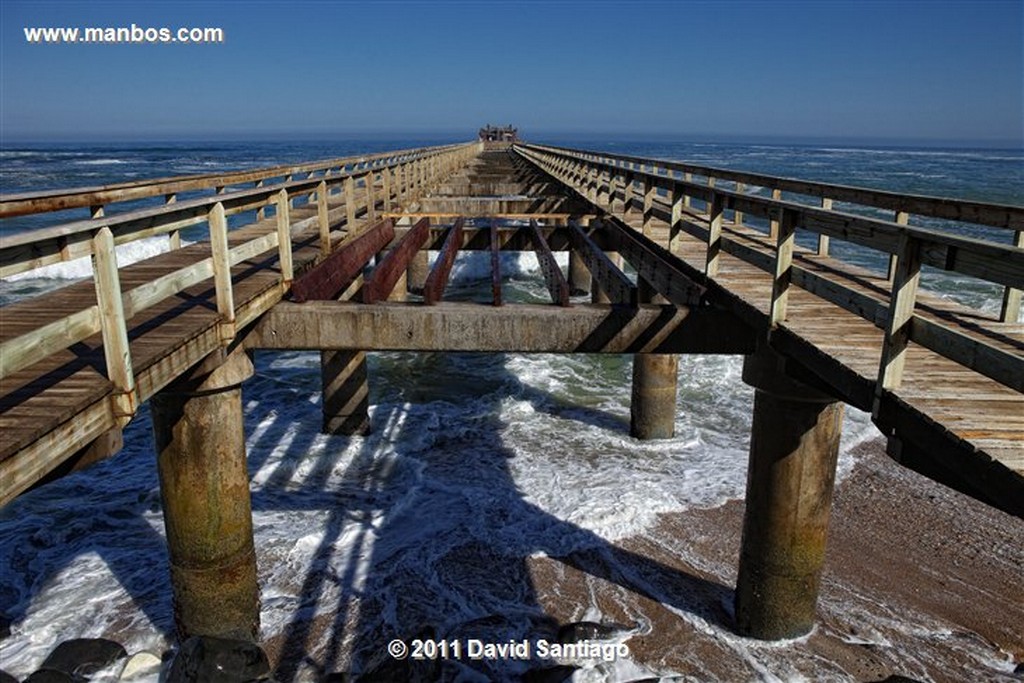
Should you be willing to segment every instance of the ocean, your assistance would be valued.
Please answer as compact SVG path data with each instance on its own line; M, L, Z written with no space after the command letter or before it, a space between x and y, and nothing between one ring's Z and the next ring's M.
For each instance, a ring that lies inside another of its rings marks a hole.
M739 380L743 358L713 355L681 357L675 439L642 443L629 438L630 356L370 353L372 434L362 438L320 435L319 355L261 352L243 394L261 596L261 639L289 650L305 647L315 656L281 665L279 680L315 680L325 672L372 667L380 643L430 630L440 637L476 637L498 642L523 639L547 621L525 559L607 551L614 544L649 534L662 515L693 509L712 509L744 496L753 391ZM149 416L144 407L126 430L124 450L108 461L24 495L0 510L0 634L0 667L21 678L32 672L57 643L75 637L110 637L131 652L148 651L161 657L174 643L163 524ZM548 143L880 189L1024 205L1024 150L1006 150L596 141L536 139ZM384 139L330 142L94 145L6 145L0 152L3 193L274 165L454 141ZM0 282L0 304L88 276L88 263L71 263ZM1001 292L985 284L930 271L924 285L989 313L998 311ZM532 255L504 255L507 299L543 302L548 296ZM848 408L843 433L840 480L857 465L857 446L880 438L868 415ZM466 254L458 259L449 296L472 300L488 289L486 256ZM722 631L721 641L752 664L753 680L780 680L768 664L779 656ZM642 675L671 677L626 660L613 667L583 670L574 680L631 680ZM458 680L486 680L523 672L522 662L455 667ZM161 252L167 243L155 238L123 248L122 263ZM836 244L832 252L881 270L881 258ZM607 621L594 595L578 604L577 619ZM38 218L8 220L2 234L39 228ZM683 611L699 630L724 628ZM977 655L998 673L1007 667L987 652ZM980 230L972 234L1009 240L1008 231ZM715 572L713 564L694 554L686 562ZM933 220L923 224L942 229L960 228Z

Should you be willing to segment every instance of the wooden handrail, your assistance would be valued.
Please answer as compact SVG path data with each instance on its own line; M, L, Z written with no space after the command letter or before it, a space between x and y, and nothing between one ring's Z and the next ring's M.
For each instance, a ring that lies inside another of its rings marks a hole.
M404 158L408 159L426 154L440 153L463 145L447 145L435 147L418 148L366 155L359 155L294 165L286 165L235 171L225 173L176 176L113 184L96 187L84 187L6 194L0 194L0 219L85 207L102 207L108 204L164 195L174 197L178 192L223 188L244 183L255 183L277 177L286 178L301 173L310 174L338 169L339 174L348 166L353 166L352 172L382 160Z
M978 224L991 227L1024 230L1024 207L921 195L905 194L860 187L826 183L748 172L731 170L674 161L578 150L546 145L520 144L517 148L543 150L590 162L598 162L608 166L647 175L656 174L611 163L649 165L676 172L771 188L782 191L902 212L910 214Z
M110 227L117 244L174 231L204 222L211 206L222 203L227 215L266 207L281 190L287 190L290 197L315 193L323 184L328 191L368 175L366 170L353 169L330 177L316 177L273 184L160 205L114 215L75 221L54 226L0 237L0 277L5 277L46 265L72 260L91 255L91 236L102 227ZM388 168L429 158L435 154L462 149L464 145L432 149L417 156L395 159L382 168ZM354 211L357 205L354 195L345 195L353 198L345 203Z
M311 178L162 205L128 213L82 221L5 238L0 246L0 273L21 272L49 262L92 255L97 304L0 343L0 379L102 331L109 376L114 388L112 399L116 416L130 418L137 403L127 338L127 320L138 313L210 277L214 277L221 341L227 345L234 338L237 326L230 268L277 246L281 273L279 284L282 295L292 281L291 236L299 224L291 222L289 204L292 197L317 192L317 215L300 223L316 225L323 249L327 193L331 186L354 183L356 176L370 178L368 170L353 169L343 175ZM115 245L145 236L163 233L203 221L210 226L210 256L124 292L119 281ZM276 229L232 248L228 244L227 214L263 208L269 205L276 206ZM440 156L462 156L470 154L476 145L447 146L382 167L386 171L399 164L415 163ZM352 206L350 215L354 219L358 207ZM374 199L373 194L366 192L367 201ZM370 206L361 207L370 216Z
M771 198L754 196L708 184L661 175L657 163L643 160L652 169L636 168L627 169L608 163L608 156L520 144L515 149L587 198L600 195L590 187L590 181L607 171L612 187L617 173L625 178L622 196L627 208L633 197L633 185L639 180L645 184L643 219L645 227L653 210L649 189L653 185L668 190L669 224L707 241L705 277L715 277L720 251L727 251L773 275L768 321L770 329L785 322L788 288L794 283L867 319L884 330L883 349L876 384L876 399L900 386L905 346L910 340L1016 390L1024 393L1024 357L917 315L914 311L920 269L924 264L1006 286L1007 299L1024 287L1024 252L1018 235L1014 245L1000 244L906 224L906 212L898 211L890 222L832 210L832 198L843 196L840 186L815 185L831 196L823 196L819 207L782 200L777 190ZM795 229L804 228L819 235L818 252L827 251L827 238L835 237L898 257L889 302L866 301L861 294L843 288L841 296L819 276L793 264ZM775 246L772 257L728 238L722 233L722 215L727 209L768 219ZM707 227L682 219L682 211L692 196L706 203L705 213L691 211L687 214ZM1007 322L1017 319L1005 304L1000 320ZM1022 207L998 207L989 217L1005 209L1024 215ZM1013 220L1002 227L1017 227ZM615 193L608 200L609 208Z

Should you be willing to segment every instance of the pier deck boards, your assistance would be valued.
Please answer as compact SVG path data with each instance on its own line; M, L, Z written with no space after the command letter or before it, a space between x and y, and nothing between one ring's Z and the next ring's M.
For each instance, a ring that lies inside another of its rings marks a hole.
M802 366L847 403L872 412L897 458L918 464L1021 515L1024 480L1024 400L1015 371L1024 355L1024 324L999 321L921 289L916 296L914 324L955 330L962 363L910 341L901 386L881 392L876 390L892 285L880 274L795 246L785 319L770 330L776 241L760 230L724 218L721 225L723 243L714 277L705 279L709 214L687 206L680 212L682 230L671 240L673 256L657 256L655 270L679 269L706 289L706 304L746 321L753 333ZM491 249L491 217L507 219L493 237L504 248L532 249L529 220L540 219L554 249L568 249L571 229L556 237L553 231L569 224L621 220L621 225L669 246L670 198L635 188L630 212L623 213L626 185L609 182L564 160L547 169L528 153L504 150L462 155L446 166L443 155L374 168L343 165L353 177L347 183L329 176L288 182L290 197L315 192L318 179L338 184L326 207L333 251L345 244L340 226L350 235L382 216L403 215L412 223L424 215L434 218L429 248L439 249L446 230L459 217L468 218L462 248ZM0 384L0 465L5 503L96 438L124 423L117 413L100 334L93 334L2 377ZM223 319L215 279L209 277L165 298L126 321L137 402L141 403L223 345ZM245 343L246 326L257 322L288 294L277 247L250 256L230 268L237 344ZM0 344L98 304L91 279L0 310ZM124 294L210 257L210 244L204 241L118 270ZM297 278L323 260L316 200L290 209L292 267ZM237 248L278 231L276 215L228 232L228 248ZM614 252L615 232L606 228L590 228L594 243ZM471 316L491 315L508 323L515 315L488 304ZM735 353L752 345L724 339L718 352ZM365 179L370 178L374 203L367 207ZM596 308L576 317L600 322ZM444 308L437 315L460 316L458 307ZM318 315L331 316L329 305L317 308ZM25 199L18 198L18 212L26 211ZM373 318L364 304L357 314Z

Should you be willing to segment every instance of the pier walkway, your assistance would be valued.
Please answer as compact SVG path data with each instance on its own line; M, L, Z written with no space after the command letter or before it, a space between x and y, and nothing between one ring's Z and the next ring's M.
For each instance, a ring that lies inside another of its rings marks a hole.
M204 377L253 349L316 349L324 355L325 430L355 433L365 428L365 350L636 353L634 435L656 435L666 403L643 377L670 375L674 410L675 365L646 365L682 353L746 354L745 381L786 402L782 417L800 412L793 405L845 403L871 412L896 461L1018 516L1024 516L1024 329L1020 321L1024 266L1024 208L899 194L646 159L505 141L485 141L294 166L0 197L0 219L52 219L50 226L2 236L0 278L79 258L91 258L94 277L0 308L0 505L42 482L117 453L124 428L142 403ZM551 298L550 305L508 303L502 293L501 251L535 251ZM462 249L491 252L491 300L477 303L445 301L445 289L452 264ZM973 310L928 288L934 277L971 278L1003 298L999 313ZM166 240L167 253L121 266L114 246L153 236ZM803 436L760 434L756 414L751 464L769 438L798 440L777 449L814 449ZM570 294L591 290L593 304L570 303ZM877 269L849 245L876 254ZM752 473L747 505L760 485ZM568 250L568 272L554 257Z

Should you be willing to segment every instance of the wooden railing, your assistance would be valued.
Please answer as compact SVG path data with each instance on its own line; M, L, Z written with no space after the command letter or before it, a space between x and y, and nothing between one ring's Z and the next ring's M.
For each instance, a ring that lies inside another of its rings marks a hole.
M234 338L237 328L249 321L237 319L230 275L232 266L263 253L277 248L281 295L292 281L292 234L317 226L321 253L325 256L331 247L330 228L344 216L349 230L360 213L372 220L381 201L385 212L392 209L392 200L409 201L437 177L449 174L478 152L479 144L471 143L331 161L325 165L298 167L322 171L320 175L235 191L224 190L235 183L279 175L280 168L215 176L163 179L146 183L28 195L4 196L0 201L0 214L9 216L54 211L71 205L85 206L100 199L116 202L157 195L176 188L213 189L211 195L105 217L101 211L93 218L0 238L0 277L28 271L42 266L87 256L91 257L97 304L0 343L0 380L97 333L101 333L116 414L126 419L134 413L137 401L126 322L138 313L206 279L214 277L221 341L226 345ZM173 242L183 227L207 223L210 255L126 292L121 288L115 245L156 235L170 234ZM259 219L270 206L276 215L276 230L229 248L227 215L256 210ZM291 207L297 198L316 206L316 216L300 221L291 221ZM343 205L330 210L328 200L342 198Z
M644 231L650 228L656 208L667 207L671 249L678 234L686 232L707 242L704 276L715 278L722 251L726 251L766 270L773 278L768 324L775 327L786 319L789 285L798 285L858 314L885 330L876 392L900 387L907 343L913 341L1016 390L1024 393L1024 354L914 313L922 265L926 265L991 282L1004 288L1002 313L988 327L1018 321L1024 276L1024 249L1021 244L1024 208L917 196L701 167L688 164L532 145L518 145L515 149L592 202L610 209L616 199L628 206L642 202ZM795 234L798 227L818 234L817 255L829 255L829 238L841 239L890 256L891 300L881 302L793 264ZM1014 231L1012 245L970 238L908 224L910 214L948 219ZM729 214L735 224L743 224L747 216L764 219L775 248L771 256L723 235L723 220ZM892 222L834 209L834 200L896 211ZM818 207L780 198L783 191L819 198ZM767 188L771 196L758 196L745 192L745 183ZM694 209L693 199L703 203L700 212ZM694 175L704 176L705 182L694 182Z

